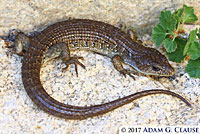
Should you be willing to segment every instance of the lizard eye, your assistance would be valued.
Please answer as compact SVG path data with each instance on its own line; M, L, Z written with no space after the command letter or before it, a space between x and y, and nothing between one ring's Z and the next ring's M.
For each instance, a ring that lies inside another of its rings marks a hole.
M153 65L152 68L153 71L159 71L162 70L158 67Z

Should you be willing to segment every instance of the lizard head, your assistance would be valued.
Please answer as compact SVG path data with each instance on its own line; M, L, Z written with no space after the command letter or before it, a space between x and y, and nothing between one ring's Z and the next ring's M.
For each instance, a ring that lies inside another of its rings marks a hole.
M129 65L134 69L139 72L145 75L162 76L170 76L174 75L175 71L173 67L169 64L168 59L157 50L152 48L147 47L146 46L144 50L143 48L143 52L139 52L141 53L137 55L134 55L126 59L124 59L124 62Z
M7 46L7 48L11 48L12 53L18 54L19 55L23 55L24 52L28 49L29 45L29 37L22 32L15 29L11 29L8 35L8 36L3 37L2 39L6 42Z

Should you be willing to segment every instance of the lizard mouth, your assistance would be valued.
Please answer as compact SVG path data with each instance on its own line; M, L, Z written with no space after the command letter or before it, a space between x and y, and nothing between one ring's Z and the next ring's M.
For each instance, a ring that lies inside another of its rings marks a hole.
M155 71L150 69L150 68L146 70L144 70L137 68L133 68L135 69L139 72L144 75L147 75L159 77L169 77L174 75L175 73L175 71L173 67L171 67L171 68L159 70Z

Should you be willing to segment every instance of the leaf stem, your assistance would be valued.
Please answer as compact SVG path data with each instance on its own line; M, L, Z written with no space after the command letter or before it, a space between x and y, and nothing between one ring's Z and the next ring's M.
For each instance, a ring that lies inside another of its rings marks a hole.
M179 23L178 21L177 30L179 30L180 25L180 21Z

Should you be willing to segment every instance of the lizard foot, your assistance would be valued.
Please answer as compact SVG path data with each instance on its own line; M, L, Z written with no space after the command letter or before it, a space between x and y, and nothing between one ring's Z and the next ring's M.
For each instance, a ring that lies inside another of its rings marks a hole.
M135 78L132 74L132 71L125 69L119 71L120 73L120 74L124 75L125 78L127 74L128 75L135 80Z
M71 58L63 63L67 66L66 67L62 69L62 72L66 70L69 66L69 65L74 64L75 65L75 69L77 77L78 77L78 72L77 65L79 65L83 68L86 69L85 65L83 65L80 61L79 63L79 59L83 60L85 58L81 57L73 56L75 57L69 57Z

